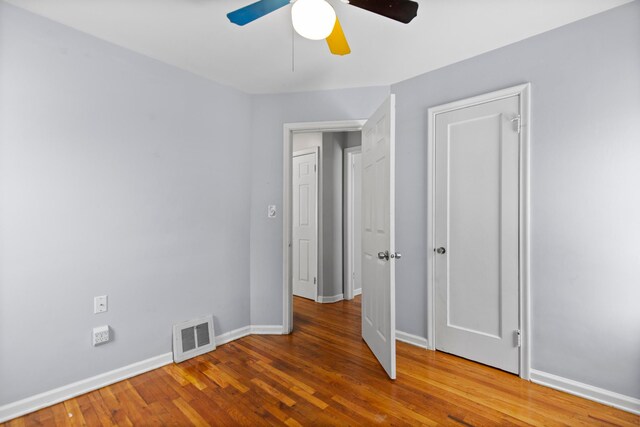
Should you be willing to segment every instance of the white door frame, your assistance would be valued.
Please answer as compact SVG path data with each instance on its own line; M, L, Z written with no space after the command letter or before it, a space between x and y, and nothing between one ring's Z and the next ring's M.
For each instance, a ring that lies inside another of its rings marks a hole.
M520 154L519 177L519 320L521 335L521 341L519 367L519 377L530 380L530 362L531 358L530 339L530 299L529 294L530 272L530 175L529 157L530 143L530 97L531 85L528 83L461 100L434 107L428 109L428 134L427 153L428 163L427 186L428 190L427 195L427 314L427 332L428 348L434 351L436 347L435 326L435 273L434 269L435 245L434 237L435 225L435 124L437 115L455 110L514 96L519 96L520 104Z
M316 255L315 290L314 301L318 302L319 288L319 270L321 267L320 263L318 262L321 257L319 252L321 248L320 241L320 227L319 218L322 211L320 203L321 199L320 194L320 179L321 177L320 172L321 168L320 157L320 151L321 147L313 147L299 150L292 152L291 161L293 157L311 154L315 154L316 166L316 199L315 204L316 208L315 212L316 218L315 237ZM292 214L291 219L293 219L293 206L292 209ZM293 280L292 282L292 293L293 291ZM293 261L293 252L291 255ZM292 225L292 232L293 230L293 223Z
M332 121L318 122L286 123L283 126L283 248L283 334L290 334L293 328L292 273L292 250L291 246L292 238L292 141L294 133L309 132L337 132L360 131L366 122L365 120L358 120Z
M344 251L344 274L343 279L344 287L343 291L345 300L350 300L354 298L354 293L353 282L351 273L354 267L354 209L354 181L355 177L352 166L350 167L354 154L362 152L362 146L357 146L344 149L344 200L343 204L344 208L344 234L345 238Z

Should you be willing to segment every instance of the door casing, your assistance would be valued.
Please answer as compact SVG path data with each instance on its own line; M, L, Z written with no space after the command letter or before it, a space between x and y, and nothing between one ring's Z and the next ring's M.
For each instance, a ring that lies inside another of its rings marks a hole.
M355 155L361 155L362 150L359 146L344 149L344 201L343 203L345 216L343 229L345 238L344 245L344 276L343 280L344 286L344 298L349 301L356 296L354 291L353 274L355 267L355 227L360 225L360 221L356 221L354 216L355 206L355 191L354 187L355 175L352 165Z
M476 105L514 96L518 96L520 104L520 126L521 130L519 138L520 153L519 164L519 323L521 334L521 341L519 367L520 378L530 380L530 301L529 294L530 272L530 217L529 213L530 199L530 170L529 161L530 139L530 99L531 83L527 83L430 108L428 114L427 157L428 159L427 190L427 332L428 348L434 351L436 347L435 324L435 243L434 239L435 235L435 119L440 114Z
M361 131L367 119L363 120L356 120L313 122L287 123L283 124L283 321L282 334L290 334L293 329L293 312L292 251L292 160L292 148L293 134L301 132L338 132Z

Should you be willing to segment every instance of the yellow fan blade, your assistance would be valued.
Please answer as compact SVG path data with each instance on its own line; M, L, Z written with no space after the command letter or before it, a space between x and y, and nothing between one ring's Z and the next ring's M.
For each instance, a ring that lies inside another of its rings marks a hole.
M351 51L341 26L339 21L337 17L335 23L332 33L326 38L327 43L332 54L337 55L345 55L351 53Z

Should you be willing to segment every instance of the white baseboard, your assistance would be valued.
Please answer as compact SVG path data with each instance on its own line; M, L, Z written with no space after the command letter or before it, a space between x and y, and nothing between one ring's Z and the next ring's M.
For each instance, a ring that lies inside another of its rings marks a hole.
M318 297L317 302L322 303L333 303L344 300L344 296L342 293L337 295L331 296L324 296L318 295Z
M353 291L353 295L354 297L358 295L362 294L362 288L358 288L360 289L356 289Z
M170 352L98 375L82 380L45 392L11 403L4 405L0 407L0 423L38 410L89 392L126 379L158 368L173 362L173 354Z
M251 334L262 335L283 335L283 329L282 325L250 325Z
M530 370L530 378L532 382L591 400L620 409L636 414L640 415L640 399L635 398L586 384L552 374L532 369Z
M415 335L397 330L396 331L396 340L416 346L421 348L428 349L428 343L426 338Z
M0 406L0 423L10 420L89 392L172 363L174 355L170 352L154 357L92 377L14 402ZM215 336L217 346L227 343L252 334L265 334L282 335L282 325L250 325Z
M216 346L225 344L240 338L247 336L251 334L251 326L244 326L246 327L239 328L222 334L215 337Z

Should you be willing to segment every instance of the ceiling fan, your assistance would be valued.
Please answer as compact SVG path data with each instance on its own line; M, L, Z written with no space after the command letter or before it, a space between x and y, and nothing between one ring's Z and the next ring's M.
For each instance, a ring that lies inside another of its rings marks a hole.
M242 26L279 9L291 3L292 22L295 31L303 37L313 40L325 39L332 54L337 55L345 55L350 53L351 51L339 21L333 8L326 0L261 0L231 12L226 15L232 23ZM351 5L406 24L410 22L417 15L418 3L411 0L340 0Z

